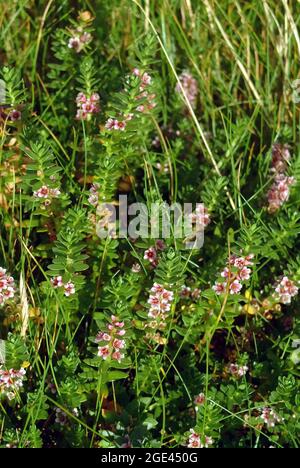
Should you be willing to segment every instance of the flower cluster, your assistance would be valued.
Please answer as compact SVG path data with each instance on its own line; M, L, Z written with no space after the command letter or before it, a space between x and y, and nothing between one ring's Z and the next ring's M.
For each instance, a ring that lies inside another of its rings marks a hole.
M66 282L68 283L63 283L63 281L62 276L58 276L51 279L51 283L54 288L64 288L64 293L67 297L71 295L75 294L75 285L70 281Z
M284 145L279 143L275 143L272 148L272 166L271 171L277 173L283 173L287 170L287 165L291 157L288 145Z
M287 276L284 276L275 286L275 292L278 297L279 301L283 304L290 304L291 302L291 298L296 296L298 294L299 288L295 285L294 281L290 280Z
M291 157L288 146L279 143L275 143L272 148L272 165L271 172L275 174L275 179L272 185L267 194L268 206L268 210L271 214L275 212L289 199L290 191L290 186L295 183L295 178L293 177L286 176L285 173L289 161Z
M24 377L26 373L25 369L21 368L20 370L13 370L15 369L6 370L0 369L0 395L4 395L10 400L14 399L19 389L23 387L23 383Z
M264 407L262 410L262 413L260 417L264 422L268 428L273 427L278 423L282 421L282 420L275 412L272 408L268 407Z
M82 27L80 25L79 27L72 31L73 36L69 39L68 46L71 49L75 50L75 52L79 53L84 47L92 41L92 35L88 32L84 31Z
M198 229L202 229L206 228L211 221L210 216L206 207L202 204L198 204L196 208L195 213L190 213L189 218L192 223L192 224L196 224L196 228Z
M120 119L121 120L110 118L106 121L105 127L106 129L111 130L115 130L124 131L126 127L126 119L122 120Z
M228 291L232 294L238 294L241 290L243 286L242 282L250 279L252 271L247 267L253 265L252 259L255 255L251 254L244 257L244 256L231 255L227 265L221 273L221 277L226 280L223 282L216 282L212 289L219 295L223 294Z
M15 287L14 278L10 276L7 274L7 270L0 267L0 306L4 304L7 300L12 299L14 296L16 291Z
M235 377L241 377L245 376L249 369L246 365L239 365L236 363L232 363L230 364L229 364L227 369L230 374Z
M154 100L156 96L154 93L150 93L147 91L147 87L151 84L152 80L151 76L147 73L146 72L142 73L141 72L138 68L134 68L133 71L133 76L135 76L139 77L141 81L140 86L140 90L141 94L138 95L136 99L138 100L142 100L146 99L146 102L143 102L143 104L139 104L136 109L139 112L144 112L152 110L156 105L154 101Z
M165 322L166 318L166 314L170 311L171 307L171 303L173 302L174 296L173 292L166 289L160 284L155 283L151 289L151 293L147 303L150 305L148 316L153 320L150 325L151 328L164 328L166 324Z
M267 194L268 204L268 210L271 214L275 212L289 199L290 193L290 186L295 184L295 178L286 176L283 174L277 174L274 182Z
M117 237L116 228L116 222L113 209L109 205L98 204L96 214L97 214L96 221L96 232L99 237L105 236L104 237L108 236L115 239Z
M210 216L206 207L202 204L197 204L195 212L190 213L185 216L185 221L187 228L188 226L186 241L192 241L200 235L203 235L204 229L211 223Z
M207 436L203 436L203 437L195 432L194 429L190 429L191 434L190 434L188 442L188 448L207 448L213 444L213 440L212 438Z
M99 191L100 185L96 183L94 185L93 183L89 191L90 193L90 197L89 195L88 202L93 206L97 206L99 202Z
M91 116L94 114L98 113L100 110L99 101L100 103L100 97L98 93L92 93L89 97L85 94L82 92L78 93L78 94L76 98L77 110L76 119L81 120L90 120Z
M144 101L137 104L135 110L142 113L148 111L152 110L156 105L154 101L155 97L156 97L154 93L149 93L146 88L151 84L152 80L150 75L147 72L141 73L139 69L134 68L132 75L140 78L141 83L139 88L140 94L136 98L137 101ZM124 131L126 128L127 122L133 119L134 115L133 113L130 113L126 115L121 115L117 118L108 118L105 125L106 130L114 131Z
M155 268L158 264L158 255L159 251L163 251L165 248L166 247L164 242L162 240L158 239L155 243L155 246L149 247L144 253L144 259L149 261L151 265L151 266Z
M43 185L37 190L33 192L33 196L38 199L45 199L45 205L50 205L52 201L52 199L57 198L62 194L58 188L51 188L45 185Z
M126 344L124 339L121 338L126 334L124 327L124 322L118 320L116 316L112 315L111 318L111 322L107 326L108 332L99 331L95 339L95 343L101 343L101 346L98 347L98 356L102 357L103 360L110 358L119 362L120 363L124 357L121 351L125 348Z
M189 72L185 71L179 76L179 78L180 82L184 90L185 94L189 101L193 109L196 107L197 98L198 94L198 85L196 80ZM181 87L180 86L178 82L175 89L177 93L182 93Z

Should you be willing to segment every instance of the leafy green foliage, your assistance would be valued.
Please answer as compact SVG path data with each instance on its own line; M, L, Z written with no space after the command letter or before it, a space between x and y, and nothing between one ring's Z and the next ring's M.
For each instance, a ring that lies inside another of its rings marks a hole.
M300 275L299 236L300 172L298 91L295 87L299 66L297 61L299 2L188 1L144 2L111 0L47 2L1 2L0 77L6 86L0 104L0 321L0 448L104 448L134 447L159 449L184 447L253 448L300 447L299 377L300 349L299 289ZM186 238L176 238L173 225L169 235L154 235L150 228L164 222L161 212L140 221L138 227L150 236L114 235L113 223L104 219L109 207L114 207L119 224L121 209L119 195L127 195L128 204L141 202L146 213L152 205L205 203L203 248L186 249ZM94 95L97 108L85 114L84 105ZM100 227L110 234L102 239Z

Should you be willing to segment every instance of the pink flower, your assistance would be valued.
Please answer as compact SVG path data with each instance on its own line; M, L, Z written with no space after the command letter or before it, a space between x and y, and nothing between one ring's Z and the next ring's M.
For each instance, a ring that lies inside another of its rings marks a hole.
M294 297L298 294L299 290L299 289L292 280L291 281L288 277L284 276L280 282L275 286L275 291L278 295L279 299L279 303L280 302L284 304L290 304L291 302L292 297Z
M196 211L196 218L197 216L196 223L205 228L206 227L207 227L210 222L211 222L209 214L207 208L203 205L201 204L197 206Z
M157 293L161 294L164 290L164 287L161 285L157 283L154 283L152 289L151 287L151 292Z
M114 125L114 129L117 130L124 131L126 127L126 121L121 121L115 120Z
M147 73L145 72L142 77L142 83L145 85L150 85L151 83L151 76Z
M282 420L275 412L272 408L266 407L262 409L262 411L261 418L267 426L268 428L270 427L274 427L276 424L277 423L281 422Z
M156 240L155 244L155 248L160 251L161 251L165 250L166 246L164 241L159 239L157 240Z
M110 332L109 334L104 332L98 332L94 342L106 341L109 343L105 346L100 346L98 349L98 355L104 359L106 359L110 356L111 358L120 362L125 356L118 351L124 348L126 344L124 339L119 339L118 336L124 336L126 332L123 328L124 326L124 322L119 320L115 315L111 315L111 323L107 323L107 327Z
M86 44L90 42L91 42L92 38L92 35L90 33L84 32L80 37L80 41L82 44Z
M155 261L157 257L157 253L155 248L153 247L151 247L145 251L144 255L144 259L149 261L151 263L155 262Z
M115 123L115 119L109 118L106 123L105 126L106 129L110 130L114 129Z
M201 448L201 440L199 435L195 433L196 432L192 429L190 429L191 434L189 437L188 444L188 448Z
M240 258L236 258L234 262L234 266L240 269L242 269L245 265L245 258L243 257L238 257Z
M57 198L60 194L61 196L61 191L57 188L50 188L49 192L51 197L53 198Z
M7 397L10 400L14 399L16 395L20 390L23 386L23 381L26 373L25 369L22 368L18 370L12 369L8 370L4 370L0 368L0 396L3 395Z
M115 339L114 339L113 343L113 347L117 350L122 349L125 347L125 340Z
M120 121L117 119L115 119L109 118L106 123L105 126L106 129L111 130L117 130L124 131L126 127L126 120Z
M159 297L155 296L150 296L148 300L148 303L152 305L150 306L159 306L160 302L160 301Z
M206 399L204 393L201 393L195 397L194 402L197 405L203 405L205 403Z
M109 341L111 340L111 336L107 333L103 332L98 332L97 337L96 335L95 341L96 343L102 341Z
M226 288L227 284L225 283L215 283L215 284L212 288L218 296L219 295L224 294L226 292Z
M246 256L245 259L245 265L248 266L254 265L253 264L252 259L254 258L254 254L250 254Z
M111 315L111 319L113 323L113 325L114 327L123 328L125 324L124 324L123 320L122 322L118 321L117 317L113 315Z
M239 377L245 376L249 369L246 365L242 366L239 365L235 363L231 363L228 367L228 371L234 376Z
M98 356L102 357L103 360L106 360L110 354L110 350L108 345L102 347L98 347Z
M67 297L71 295L75 294L75 285L71 282L70 281L64 285L64 291L65 289L64 293L66 297L67 295Z
M62 287L63 285L62 276L59 276L55 277L51 279L51 283L54 288Z
M242 286L238 280L234 280L230 285L230 294L238 294L242 288Z
M151 289L151 293L148 302L151 306L148 313L148 317L153 318L159 320L159 324L164 324L166 316L166 312L169 312L171 308L171 304L173 300L173 296L174 296L173 292L166 289L161 285L155 282Z
M91 102L96 103L100 101L100 97L98 93L93 93L90 98Z
M183 285L180 292L180 296L183 298L188 298L190 296L191 292L191 288L184 285Z
M235 262L238 257L236 256L238 255L232 254L229 258L229 264L233 266L235 265Z
M279 143L275 143L272 148L272 168L273 172L280 173L284 173L287 168L287 164L289 161L291 157L288 146Z
M75 37L70 38L68 44L68 48L73 49L77 52L81 51L80 50L80 38L77 36Z
M81 35L82 28L77 28L77 33L80 34L70 38L68 44L68 48L73 49L78 53L83 49L85 45L92 41L92 35L87 32L83 32Z
M33 195L38 198L47 198L49 195L49 188L46 186L42 186L41 188L36 191L33 192Z
M116 360L120 363L124 357L124 354L122 354L118 351L116 351L112 353L112 359Z
M290 185L293 185L295 182L295 178L286 176L280 173L275 178L275 180L268 193L267 196L269 206L268 207L268 212L272 213L276 212L284 203L284 202L288 201L290 193Z
M222 277L227 279L230 278L231 274L230 270L228 270L230 269L226 267L221 273L221 275Z
M5 300L6 300L10 299L14 297L15 292L14 288L9 286L2 290L2 294Z
M171 302L173 301L174 293L171 291L169 291L165 289L163 289L163 291L161 293L161 298L164 300L162 301Z
M33 192L33 196L37 198L42 198L46 199L51 198L55 198L60 197L58 196L62 194L58 188L49 188L49 187L45 185L38 189L38 190Z
M90 119L92 115L97 113L100 111L99 100L100 102L100 97L98 93L92 93L90 97L87 97L83 92L79 92L76 98L76 101L78 109L77 110L76 119L83 120Z
M250 279L251 271L251 269L246 267L244 267L239 271L238 275L239 279L243 281L243 280L247 280Z
M14 282L14 278L10 276L6 273L6 269L0 268L0 305L4 305L7 300L14 298L16 291Z
M82 92L78 93L78 94L76 98L76 102L79 107L81 107L79 106L87 101L87 97L86 96L83 92Z
M211 437L205 436L203 437L199 435L192 429L190 429L191 434L190 434L188 442L188 448L207 448L211 445L213 444L213 440Z
M63 427L64 426L68 423L68 419L67 415L64 411L59 408L55 408L55 423L56 423Z
M14 109L9 112L8 117L11 121L16 121L21 120L21 116L22 118L21 112L15 109Z

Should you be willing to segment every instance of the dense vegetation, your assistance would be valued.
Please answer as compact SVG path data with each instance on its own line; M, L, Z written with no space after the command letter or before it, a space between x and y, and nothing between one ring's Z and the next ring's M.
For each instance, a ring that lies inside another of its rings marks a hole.
M299 82L299 2L284 0L243 1L185 0L40 0L0 1L0 339L0 447L88 447L292 448L300 446L299 372L300 352L299 284L300 280L300 219ZM151 205L201 203L190 216L204 235L204 246L187 250L184 238L157 236L116 236L107 209L112 205L120 212L119 195L127 195L129 204L140 202L149 209Z

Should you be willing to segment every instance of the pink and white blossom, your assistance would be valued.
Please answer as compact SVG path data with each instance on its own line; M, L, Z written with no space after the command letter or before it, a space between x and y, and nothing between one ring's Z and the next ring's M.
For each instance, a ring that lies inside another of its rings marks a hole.
M24 368L17 370L13 369L5 370L0 367L0 396L3 395L7 397L10 400L14 399L19 392L22 387L23 387L23 383L26 372Z
M8 300L13 299L16 293L16 289L15 285L14 278L8 274L7 275L7 270L1 267L0 270L0 306L5 304Z
M121 362L125 355L119 351L126 347L126 340L118 338L126 334L124 327L125 326L124 322L119 320L115 315L111 315L111 321L107 324L107 328L109 333L101 331L98 332L95 339L96 343L106 342L107 344L103 346L98 346L98 356L105 360L109 358L116 361Z
M188 442L188 448L207 448L213 444L213 439L210 437L206 436L202 436L198 434L192 429L190 429L190 434Z
M68 282L64 285L64 293L66 297L67 295L67 297L71 295L75 294L75 287L74 283L73 283L70 281Z
M287 276L284 276L275 286L275 292L277 296L279 301L283 304L289 304L291 303L291 299L297 295L298 295L299 289L296 285L294 281L290 280Z
M276 424L281 422L282 421L282 417L281 419L272 408L268 407L264 407L262 410L261 416L260 416L263 421L268 428L272 428L275 427Z

